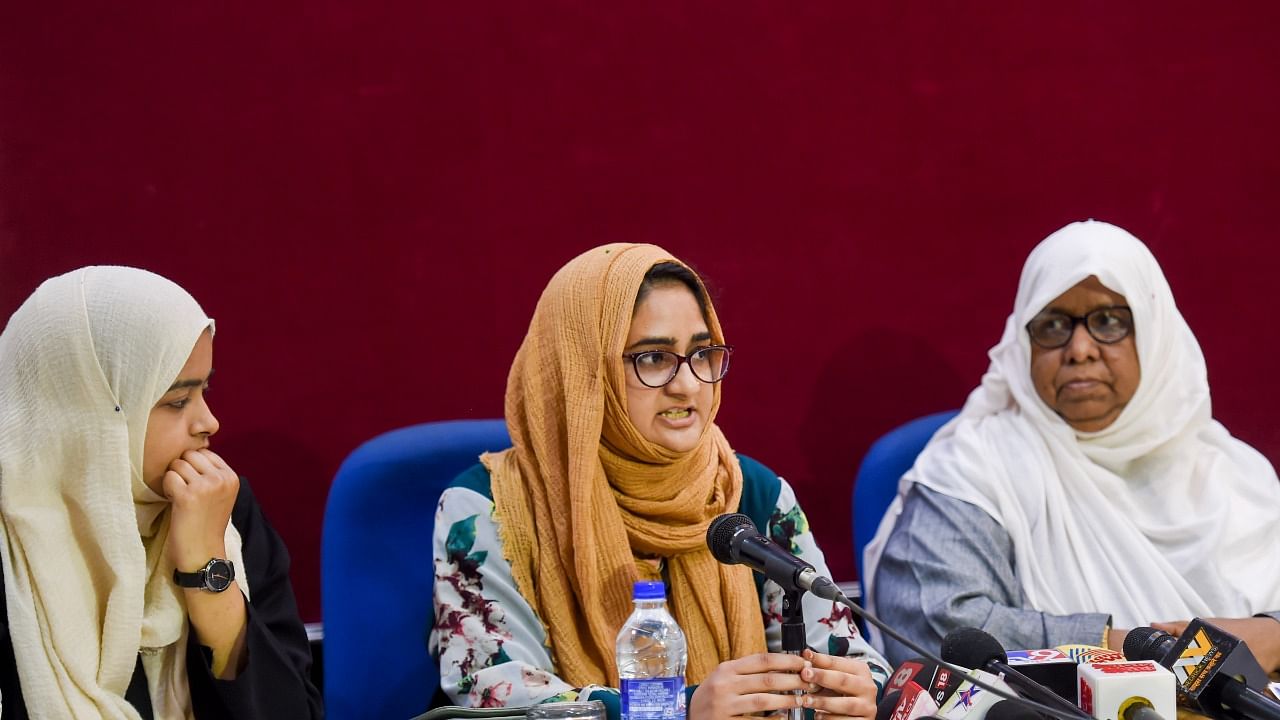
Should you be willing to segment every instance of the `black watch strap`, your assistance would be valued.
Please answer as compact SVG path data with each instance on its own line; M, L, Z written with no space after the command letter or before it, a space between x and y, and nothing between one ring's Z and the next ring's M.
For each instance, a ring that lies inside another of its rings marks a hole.
M211 592L221 592L226 590L235 579L235 570L233 562L216 557L209 560L204 567L195 572L189 573L181 572L175 568L173 575L173 580L179 587L205 590Z

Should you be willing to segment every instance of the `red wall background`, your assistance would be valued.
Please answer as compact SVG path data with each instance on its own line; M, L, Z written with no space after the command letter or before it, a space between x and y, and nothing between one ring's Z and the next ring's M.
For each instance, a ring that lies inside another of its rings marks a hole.
M556 267L586 247L613 240L655 241L698 266L714 284L728 337L739 349L720 417L731 441L793 481L838 577L852 578L847 501L859 458L877 435L914 416L959 405L980 376L1011 304L1022 259L1039 239L1066 222L1091 216L1120 223L1151 244L1207 354L1218 418L1274 459L1280 452L1270 376L1280 344L1274 328L1275 213L1280 159L1280 54L1275 49L1276 3L776 2L206 3L96 4L46 0L0 8L0 317L6 318L43 278L89 263L128 263L158 271L186 286L219 321L213 403L224 427L214 446L249 478L294 553L294 578L305 618L320 619L318 547L326 489L346 452L378 432L423 420L500 415L506 371L541 289Z

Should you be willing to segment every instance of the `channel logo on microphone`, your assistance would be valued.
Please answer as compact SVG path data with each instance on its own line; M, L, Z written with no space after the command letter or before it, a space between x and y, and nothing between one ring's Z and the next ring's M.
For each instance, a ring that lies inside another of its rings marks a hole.
M1193 694L1199 691L1201 683L1213 675L1214 669L1225 659L1225 654L1210 639L1203 625L1196 632L1193 637L1174 662L1172 668L1179 685L1187 692Z

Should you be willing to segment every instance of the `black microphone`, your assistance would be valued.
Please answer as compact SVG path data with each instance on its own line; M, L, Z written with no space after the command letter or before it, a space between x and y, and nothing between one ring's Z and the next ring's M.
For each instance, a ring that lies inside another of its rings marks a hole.
M715 518L708 527L707 544L714 557L723 564L745 564L787 590L800 592L807 591L821 598L834 601L843 596L833 581L818 574L813 566L780 547L759 532L750 518L742 513L730 513Z
M902 690L908 682L915 681L924 686L923 679L931 680L938 668L937 664L922 657L916 657L901 663L891 676L885 688L885 692L896 690Z
M1091 718L1074 704L1036 682L1009 665L1007 655L997 639L979 628L962 628L948 634L943 641L940 654L943 659L957 665L979 669L1003 675L1006 681L1023 693L1042 703L1052 706L1081 718Z
M1280 720L1280 706L1257 690L1267 685L1267 676L1243 641L1196 617L1189 624L1178 639L1152 627L1140 627L1130 630L1124 642L1124 655L1131 660L1152 660L1171 670L1178 685L1178 703L1198 712L1225 720Z
M989 709L985 715L986 720L1041 720L1042 716L1021 704L1007 700L1000 700Z
M901 689L887 690L877 706L876 720L890 720L899 702L902 691Z

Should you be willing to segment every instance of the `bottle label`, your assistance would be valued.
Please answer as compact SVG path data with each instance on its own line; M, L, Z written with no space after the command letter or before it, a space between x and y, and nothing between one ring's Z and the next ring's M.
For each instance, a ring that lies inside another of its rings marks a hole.
M621 679L621 715L624 720L684 720L686 715L685 684L683 677L670 677L665 678Z

